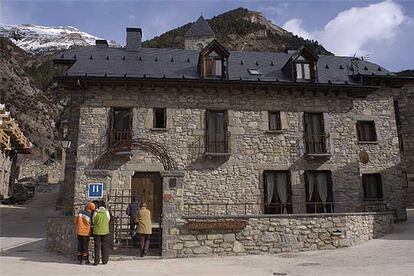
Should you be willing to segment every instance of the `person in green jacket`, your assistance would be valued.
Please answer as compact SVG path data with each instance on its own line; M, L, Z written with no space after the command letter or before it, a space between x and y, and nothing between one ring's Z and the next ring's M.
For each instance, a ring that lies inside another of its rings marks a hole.
M92 220L93 224L94 249L95 254L94 263L95 266L99 264L100 260L100 253L102 253L102 263L107 264L109 257L109 229L110 215L105 206L105 202L101 201L99 204L99 208L95 210Z

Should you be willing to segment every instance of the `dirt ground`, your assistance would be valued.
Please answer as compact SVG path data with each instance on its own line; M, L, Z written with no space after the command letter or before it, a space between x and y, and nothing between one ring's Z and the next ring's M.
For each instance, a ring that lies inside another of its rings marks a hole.
M343 249L292 254L212 258L168 259L146 259L123 261L110 261L107 265L91 266L80 266L70 259L48 253L45 249L45 239L46 219L53 211L57 190L56 189L47 193L37 194L33 200L25 206L17 207L1 206L0 265L0 275L127 275L198 275L247 275L251 276L268 275L357 275L414 275L414 210L409 210L407 222L398 223L392 233L380 239L373 240L355 247Z

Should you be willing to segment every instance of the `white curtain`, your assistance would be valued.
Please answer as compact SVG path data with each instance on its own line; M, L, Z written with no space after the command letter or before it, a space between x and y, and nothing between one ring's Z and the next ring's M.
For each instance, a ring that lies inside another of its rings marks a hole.
M326 214L326 203L328 194L327 179L327 178L325 173L317 173L317 184L318 192L324 207L324 211Z
M273 173L268 172L266 173L266 177L267 195L267 204L269 204L271 203L274 196L274 188L275 184L274 177Z
M288 187L287 174L283 172L278 172L276 175L277 190L278 192L279 198L282 204L283 212L283 213L287 213L286 205L288 198Z
M307 178L308 186L309 197L308 201L311 202L314 188L314 174L312 173L308 173L306 174Z

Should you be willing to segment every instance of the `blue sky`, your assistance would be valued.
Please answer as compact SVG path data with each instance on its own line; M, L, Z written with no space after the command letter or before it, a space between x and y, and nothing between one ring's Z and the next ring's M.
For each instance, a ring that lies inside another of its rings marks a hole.
M202 12L205 17L209 18L231 9L242 7L261 12L274 23L301 36L317 40L329 50L338 55L348 55L369 56L370 60L380 64L391 70L414 69L414 53L411 49L414 44L414 1L277 1L120 1L98 1L71 1L67 0L45 1L38 0L24 1L0 0L0 22L11 24L31 23L41 25L71 25L94 35L124 43L126 27L143 27L144 39L149 39L168 30L196 20Z

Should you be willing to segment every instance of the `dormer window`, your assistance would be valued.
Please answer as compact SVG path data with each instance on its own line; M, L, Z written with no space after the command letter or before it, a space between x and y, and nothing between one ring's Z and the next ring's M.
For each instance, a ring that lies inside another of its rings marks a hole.
M292 55L290 57L286 62L284 66L282 67L282 71L292 79L292 81L305 82L317 82L317 68L316 68L318 57L311 49L306 46L304 46L297 51L293 53L287 53Z
M296 76L296 80L309 81L313 79L312 75L313 75L311 67L314 65L311 63L301 55L300 55L296 58L295 62Z
M310 63L297 62L296 65L296 79L299 80L311 80L311 76Z
M199 58L199 67L200 73L203 78L227 78L228 72L227 73L228 63L228 58L230 53L219 43L215 39L205 47L201 50Z
M214 52L211 53L205 57L205 76L208 77L221 77L223 73L223 59Z

